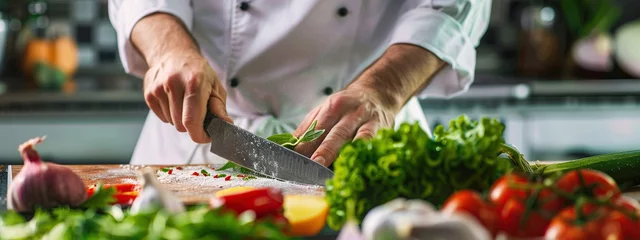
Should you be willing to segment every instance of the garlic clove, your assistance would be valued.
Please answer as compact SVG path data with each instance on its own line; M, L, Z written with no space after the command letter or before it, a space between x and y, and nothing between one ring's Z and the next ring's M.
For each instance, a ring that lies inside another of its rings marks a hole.
M133 203L130 210L134 214L150 207L161 207L170 213L180 213L185 211L185 208L181 201L170 192L162 187L157 181L155 172L149 168L144 168L139 175L139 181L142 185L142 190L140 194Z
M421 200L407 200L399 198L385 204L377 207L373 209L366 215L362 225L364 238L370 240L395 239L434 239L487 240L491 239L489 232L476 222L464 216L444 214L438 211L428 202Z

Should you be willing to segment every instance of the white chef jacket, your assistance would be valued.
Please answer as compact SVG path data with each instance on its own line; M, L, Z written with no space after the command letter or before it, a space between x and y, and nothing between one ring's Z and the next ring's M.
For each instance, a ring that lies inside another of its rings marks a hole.
M130 37L133 26L143 17L155 12L172 14L184 23L195 39L227 91L227 108L236 125L264 137L277 133L292 132L309 111L326 100L328 94L341 90L384 53L391 44L410 43L427 49L447 63L446 67L437 73L427 87L419 92L410 100L396 117L396 126L403 122L419 122L424 129L430 131L418 99L427 97L450 98L466 91L473 81L476 56L475 48L487 28L490 15L491 0L219 0L109 0L109 17L116 30L120 57L126 72L142 78L148 68L142 56L132 45ZM210 144L195 144L186 133L180 133L172 125L162 122L150 111L145 123L131 159L131 164L182 164L217 163L225 161L208 152Z

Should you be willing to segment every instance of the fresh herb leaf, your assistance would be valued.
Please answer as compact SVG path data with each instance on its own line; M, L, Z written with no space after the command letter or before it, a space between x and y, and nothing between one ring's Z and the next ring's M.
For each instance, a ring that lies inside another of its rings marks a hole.
M99 183L95 189L95 191L91 197L84 202L81 206L84 208L103 208L108 206L117 200L113 197L116 193L116 188L112 187L105 188L102 183Z
M202 169L201 172L204 176L209 176L209 173L204 169Z
M299 144L306 142L311 142L315 140L321 136L325 131L324 129L319 130L315 130L317 123L315 119L305 132L298 138L289 133L277 134L271 136L266 139L283 146L292 150ZM240 166L230 161L229 161L220 168L216 170L221 171L230 169L235 171L239 171L242 173L250 174L254 174L262 177L266 177L266 176L246 168Z
M307 134L302 138L300 140L301 143L307 142L311 142L315 140L321 136L325 131L324 129L320 130L314 130L311 132Z
M239 167L238 165L230 161L229 161L226 163L221 167L217 169L219 171L231 169L235 169Z
M282 145L286 143L294 143L298 140L292 134L288 133L282 133L284 134L279 134L273 135L267 138L267 140L269 140L277 144Z
M218 174L218 177L225 177L228 175L224 174Z
M161 168L161 171L164 172L168 172L171 168Z

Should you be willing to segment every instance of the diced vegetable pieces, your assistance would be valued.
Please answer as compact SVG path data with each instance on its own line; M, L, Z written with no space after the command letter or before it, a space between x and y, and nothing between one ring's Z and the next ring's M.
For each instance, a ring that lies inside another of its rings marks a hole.
M329 206L324 197L309 195L284 195L284 214L289 222L290 226L287 233L291 236L301 237L308 236L312 236L316 235L324 228L329 209Z

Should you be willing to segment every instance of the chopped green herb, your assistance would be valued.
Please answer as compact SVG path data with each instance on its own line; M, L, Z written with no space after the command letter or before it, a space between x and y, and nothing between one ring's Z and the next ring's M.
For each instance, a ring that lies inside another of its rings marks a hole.
M164 172L168 172L171 168L161 168L161 171Z
M203 168L200 172L205 176L209 176L209 173L204 169Z
M242 179L244 180L246 180L244 181L252 179L256 179L256 177L254 176L247 176Z
M266 139L292 150L300 143L311 142L315 140L321 136L325 131L324 129L319 130L315 130L317 123L315 119L305 132L298 138L289 133L277 134L271 136ZM229 161L222 166L222 167L218 169L220 171L230 169L243 173L248 174L254 174L260 176L267 177L263 175L246 168L240 166L230 161Z
M221 177L225 177L228 175L224 174L219 174L216 176Z
M190 207L185 213L171 214L160 208L151 208L136 214L130 214L128 210L115 205L104 211L75 209L64 207L54 209L50 211L38 209L31 220L26 220L17 213L11 210L0 213L0 239L58 239L62 240L81 239L259 239L264 240L291 239L280 230L278 225L270 221L257 221L253 218L247 218L239 219L235 214L218 209L210 209L207 205Z

